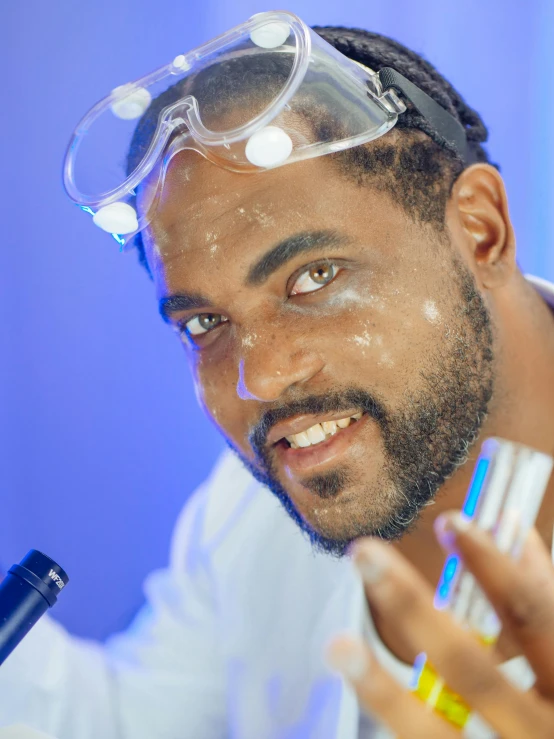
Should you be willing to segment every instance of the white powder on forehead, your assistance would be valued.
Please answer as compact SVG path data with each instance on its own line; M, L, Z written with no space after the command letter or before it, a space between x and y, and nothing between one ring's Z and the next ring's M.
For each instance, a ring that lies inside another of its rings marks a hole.
M263 227L268 227L275 224L275 218L264 210L259 204L255 204L248 210L241 206L237 208L236 211L240 217L244 219L249 223L255 223Z
M210 254L213 258L215 256L219 248L219 244L217 242L220 236L220 233L217 229L212 231L205 231L205 242L209 247Z
M426 300L423 305L422 311L424 316L430 323L435 324L440 322L441 315L434 301L430 300Z
M264 226L269 226L274 225L275 221L272 215L269 214L262 210L258 205L253 208L253 213L255 214L257 222Z

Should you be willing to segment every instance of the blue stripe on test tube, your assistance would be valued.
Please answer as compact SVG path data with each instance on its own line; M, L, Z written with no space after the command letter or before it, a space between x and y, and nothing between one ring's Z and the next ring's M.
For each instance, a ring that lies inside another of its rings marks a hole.
M463 508L463 513L470 518L474 515L476 508L486 475L490 462L489 458L480 458L476 467L473 477Z
M435 608L444 608L448 601L459 565L460 561L458 555L453 554L446 559L440 579L436 590L435 599ZM479 459L475 469L470 487L463 508L463 513L471 519L474 515L490 462L489 458L483 457Z
M442 609L446 604L451 591L452 585L459 563L459 559L458 555L450 555L446 561L437 588L434 601L435 608Z

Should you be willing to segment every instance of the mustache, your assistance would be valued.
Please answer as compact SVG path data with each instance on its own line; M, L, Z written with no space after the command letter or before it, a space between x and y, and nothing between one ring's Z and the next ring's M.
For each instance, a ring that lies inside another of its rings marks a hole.
M326 413L337 413L343 411L347 412L354 408L374 418L378 423L383 424L388 416L384 406L377 398L366 391L358 388L349 388L340 392L327 393L323 395L313 395L287 403L284 403L266 410L252 429L249 435L249 442L257 458L264 460L267 444L267 437L271 429L279 422L304 414L320 415Z

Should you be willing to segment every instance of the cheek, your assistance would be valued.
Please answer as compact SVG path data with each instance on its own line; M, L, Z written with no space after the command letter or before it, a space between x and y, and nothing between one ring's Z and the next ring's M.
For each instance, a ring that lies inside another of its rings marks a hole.
M360 384L388 397L394 406L394 397L403 397L407 388L415 390L419 384L420 371L427 366L430 357L443 340L445 326L443 316L446 312L440 300L406 290L393 289L369 296L361 294L348 296L352 300L341 299L345 302L332 318L328 315L326 337L332 339L328 344L328 364L334 365L336 376L346 383Z
M195 355L193 359L192 372L196 396L200 405L206 413L222 431L234 438L240 425L240 407L237 393L238 371L232 362L223 362Z

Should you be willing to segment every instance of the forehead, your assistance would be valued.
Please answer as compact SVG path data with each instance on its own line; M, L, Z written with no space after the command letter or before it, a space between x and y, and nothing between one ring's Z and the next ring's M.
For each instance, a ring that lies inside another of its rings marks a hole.
M234 260L248 266L256 256L292 235L308 231L334 230L354 241L369 239L384 245L391 240L398 239L398 232L407 228L405 213L386 195L371 187L358 185L354 179L346 176L326 156L279 167L270 171L248 174L230 172L206 160L195 152L184 151L175 157L169 168L162 193L144 240L151 270L166 283L179 263L186 263L189 275L201 273L232 254Z

